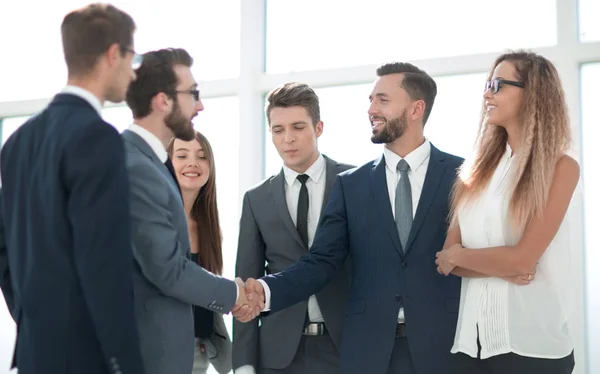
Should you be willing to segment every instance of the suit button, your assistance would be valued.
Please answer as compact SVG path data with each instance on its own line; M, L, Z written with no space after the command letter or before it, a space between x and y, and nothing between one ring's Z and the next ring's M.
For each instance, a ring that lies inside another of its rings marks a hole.
M396 294L395 296L395 300L397 301L401 301L402 299L401 295L400 294Z
M402 261L401 263L401 267L406 268L407 266L407 262L406 261Z

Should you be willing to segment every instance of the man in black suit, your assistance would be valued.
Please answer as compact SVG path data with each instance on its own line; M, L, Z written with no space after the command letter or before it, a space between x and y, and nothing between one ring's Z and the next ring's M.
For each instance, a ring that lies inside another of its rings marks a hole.
M0 285L17 326L17 339L13 367L18 367L20 374L48 373L125 374L143 372L135 321L132 288L133 259L131 246L129 188L125 164L124 146L118 132L101 118L100 112L104 101L119 102L123 100L130 82L135 79L134 68L140 59L133 50L134 21L129 15L110 5L93 4L67 14L62 23L62 40L68 71L68 84L41 113L34 116L10 137L1 152L1 174L3 184L0 199Z
M246 192L243 203L236 268L236 276L243 278L257 278L282 271L298 261L309 249L337 175L351 167L328 158L319 152L317 140L322 134L324 125L320 118L319 100L315 92L304 83L288 82L273 89L267 96L266 114L273 142L284 164L280 173L267 179L254 188ZM287 309L262 318L245 324L234 320L233 364L237 374L259 374L333 373L339 371L339 352L344 314L344 307L348 297L349 277L346 271L341 271L324 289Z

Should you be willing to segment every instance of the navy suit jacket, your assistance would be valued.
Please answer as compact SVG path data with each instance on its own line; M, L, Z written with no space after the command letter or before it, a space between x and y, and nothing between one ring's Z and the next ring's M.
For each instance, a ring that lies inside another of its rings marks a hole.
M17 326L17 343L14 362L20 374L63 373L69 374L142 373L143 369L134 315L132 279L133 263L129 206L129 186L126 170L124 146L118 132L103 120L94 108L82 98L68 94L58 94L46 109L29 120L10 137L3 148L0 155L2 183L0 206L0 284Z
M442 276L436 271L435 253L441 250L446 237L450 193L462 159L440 151L432 145L427 174L408 240L406 252L402 250L394 220L387 186L384 157L339 175L331 193L322 224L318 230L310 252L284 272L264 277L271 291L271 313L288 307L319 291L342 268L347 255L351 256L352 267L349 299L346 306L341 348L340 372L345 374L364 373L383 374L387 370L395 342L395 333L400 306L404 307L406 322L406 332L414 366L419 374L436 374L453 373L449 359L457 321L460 292L460 278Z

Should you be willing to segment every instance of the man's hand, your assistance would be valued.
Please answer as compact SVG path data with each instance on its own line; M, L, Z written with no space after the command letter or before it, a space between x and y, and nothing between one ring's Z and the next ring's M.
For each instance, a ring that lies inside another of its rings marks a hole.
M255 289L259 289L253 284L250 288L243 282L241 278L236 278L235 281L238 286L240 291L238 299L232 311L234 317L241 322L246 323L257 317L264 308L264 292L260 283L252 279L260 288L261 295L257 295Z
M263 286L260 282L253 278L249 278L246 282L246 288L249 299L256 298L262 305L261 312L264 308L265 301L265 292Z

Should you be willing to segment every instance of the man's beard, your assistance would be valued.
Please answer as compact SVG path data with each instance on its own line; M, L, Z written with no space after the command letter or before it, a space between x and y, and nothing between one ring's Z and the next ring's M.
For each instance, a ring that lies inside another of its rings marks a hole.
M393 142L404 134L406 130L407 126L407 118L406 111L404 111L401 116L393 118L389 121L383 117L374 117L371 121L380 120L384 120L385 123L379 133L373 133L371 138L372 142L376 144L389 143Z
M177 101L175 99L173 108L170 114L165 117L165 123L168 128L170 128L173 133L174 137L184 141L192 141L195 137L195 131L191 123L191 119L185 117L182 113Z

